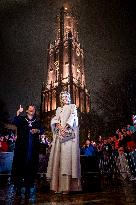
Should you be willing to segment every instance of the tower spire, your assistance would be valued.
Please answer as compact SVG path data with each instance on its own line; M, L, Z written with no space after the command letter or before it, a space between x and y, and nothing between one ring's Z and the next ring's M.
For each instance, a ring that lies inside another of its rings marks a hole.
M86 87L85 75L84 68L85 68L84 61L84 52L82 48L78 39L78 28L77 21L75 18L66 8L62 7L59 14L57 18L57 26L56 24L57 29L56 38L54 42L49 45L48 52L48 68L47 83L44 92L42 89L42 94L44 94L44 99L41 103L45 106L40 106L45 109L41 112L48 114L50 112L54 112L56 108L60 105L59 99L59 95L62 90L66 90L70 92L72 102L76 104L80 111L86 113L90 111L90 95Z

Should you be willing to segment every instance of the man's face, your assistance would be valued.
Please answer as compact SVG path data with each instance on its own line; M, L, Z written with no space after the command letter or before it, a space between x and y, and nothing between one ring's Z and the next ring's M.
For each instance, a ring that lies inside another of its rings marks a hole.
M118 150L119 155L123 155L124 153L124 148L122 147L121 146Z
M27 111L27 115L28 113L29 115L34 116L35 112L35 107L33 106L29 106Z
M90 145L90 140L86 140L86 145Z

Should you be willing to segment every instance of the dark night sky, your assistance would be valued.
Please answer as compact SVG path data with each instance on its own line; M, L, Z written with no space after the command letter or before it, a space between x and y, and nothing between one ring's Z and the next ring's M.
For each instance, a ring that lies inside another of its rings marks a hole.
M0 3L0 97L5 103L11 116L13 115L20 104L24 106L30 102L34 102L38 107L40 104L40 94L42 81L46 80L47 64L47 47L49 42L54 40L54 35L56 19L56 16L63 5L69 5L73 10L78 18L79 26L79 37L84 48L85 56L86 75L87 85L91 92L92 106L97 109L95 105L96 93L101 89L102 83L102 79L108 79L113 83L117 83L122 82L126 73L131 73L135 74L136 64L136 22L135 16L136 10L133 4L133 1L127 0L72 0L68 1L58 0L39 0L35 1L25 0L1 0Z

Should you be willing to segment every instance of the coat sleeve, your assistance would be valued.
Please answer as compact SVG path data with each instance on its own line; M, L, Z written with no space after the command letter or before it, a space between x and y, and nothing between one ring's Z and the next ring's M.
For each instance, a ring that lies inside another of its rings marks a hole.
M71 104L71 112L69 118L68 117L67 123L69 126L73 128L73 127L77 127L78 125L78 120L77 113L77 109L75 104Z
M44 134L45 130L42 126L42 124L40 120L36 121L38 122L37 125L38 123L38 127L37 127L39 131L39 135L40 135Z
M60 113L59 115L60 111L60 108L58 107L56 111L56 113L54 117L52 118L51 123L51 127L53 133L54 131L55 133L56 123L60 123Z
M12 119L12 124L18 126L20 123L22 118L19 114L19 116L15 116L13 120Z

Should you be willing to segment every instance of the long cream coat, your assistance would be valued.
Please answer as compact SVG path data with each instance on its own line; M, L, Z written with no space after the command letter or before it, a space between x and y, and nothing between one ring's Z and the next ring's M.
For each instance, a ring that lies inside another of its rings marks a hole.
M79 140L78 119L76 106L73 104L68 104L70 105L65 105L61 108L62 107L58 107L56 111L56 115L51 121L51 125L53 133L53 139L51 151L47 170L47 177L50 181L50 189L57 192L70 191L80 191L81 189L80 179L81 177L80 159ZM67 124L74 129L75 137L75 139L72 139L66 142L62 143L59 142L59 137L56 133L56 126L55 128L56 123L60 123L64 128Z

